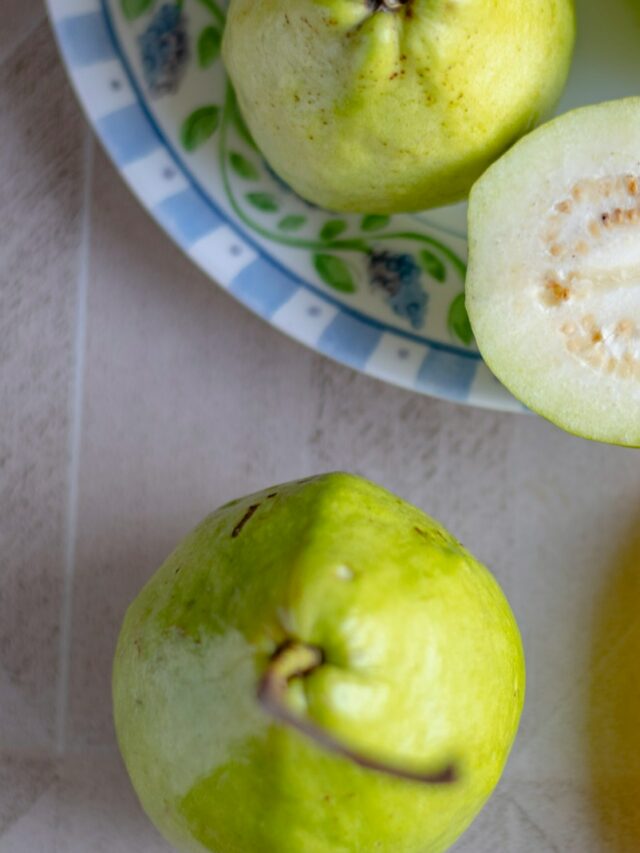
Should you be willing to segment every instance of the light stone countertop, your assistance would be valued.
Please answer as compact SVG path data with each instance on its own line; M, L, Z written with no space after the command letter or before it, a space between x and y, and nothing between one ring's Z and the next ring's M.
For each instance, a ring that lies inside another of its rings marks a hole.
M0 853L157 853L169 850L141 812L116 752L110 710L110 666L116 636L126 605L183 534L211 509L233 497L281 481L331 469L351 469L382 483L441 519L499 577L521 624L528 660L528 698L521 731L502 783L481 816L455 849L459 853L638 853L640 842L640 455L569 437L534 416L495 414L415 396L335 365L282 336L231 300L180 254L131 196L92 137L67 83L39 0L4 0L0 42L0 627Z

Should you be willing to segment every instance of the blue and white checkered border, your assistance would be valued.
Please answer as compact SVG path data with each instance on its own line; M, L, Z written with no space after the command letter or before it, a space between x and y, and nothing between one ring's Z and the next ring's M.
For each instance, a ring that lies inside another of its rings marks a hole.
M208 275L254 312L291 337L333 359L382 380L432 396L496 410L523 411L521 407L495 379L476 352L402 332L352 310L291 273L239 229L202 190L164 136L149 112L112 28L106 0L47 0L49 15L73 85L86 114L106 150L136 196L171 237Z

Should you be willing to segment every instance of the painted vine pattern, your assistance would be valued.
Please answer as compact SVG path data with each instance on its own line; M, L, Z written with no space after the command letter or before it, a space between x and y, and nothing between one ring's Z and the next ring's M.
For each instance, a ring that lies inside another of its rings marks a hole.
M203 104L186 116L181 126L180 141L185 151L193 152L217 136L224 188L231 207L245 226L264 238L311 253L311 263L318 277L329 287L343 294L355 293L363 275L374 290L381 294L393 311L417 329L424 325L429 296L423 285L423 276L437 285L446 285L450 268L463 283L467 268L461 257L445 244L429 235L408 231L393 231L391 216L379 214L362 215L355 228L351 221L329 213L314 236L308 233L313 224L308 215L283 209L281 195L290 193L309 210L319 210L315 206L300 199L263 161L240 112L231 85L227 83L224 102ZM220 59L225 13L215 0L195 0L207 9L212 20L200 30L192 45L189 35L183 0L164 2L157 0L119 0L125 18L132 21L149 12L153 13L138 42L145 81L151 96L161 96L178 90L188 60L193 56L201 69L208 69ZM466 310L463 292L457 292L450 302L447 316L449 333L466 346L473 344L473 336ZM384 245L390 238L418 245L410 252L389 251ZM261 187L260 182L265 172L282 192L275 193ZM242 145L229 145L229 128L234 129ZM241 187L242 205L230 176Z

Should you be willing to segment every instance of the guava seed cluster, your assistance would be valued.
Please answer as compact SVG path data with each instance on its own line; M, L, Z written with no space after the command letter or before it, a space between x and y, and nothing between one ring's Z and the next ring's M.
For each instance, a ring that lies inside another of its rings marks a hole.
M540 289L540 302L556 314L557 325L568 353L595 370L629 380L640 380L640 329L636 321L639 313L630 311L628 304L621 305L615 297L617 289L628 289L636 293L634 304L640 309L640 249L636 254L624 249L629 240L638 241L640 237L640 175L625 174L594 179L586 178L574 183L569 193L552 207L544 226L543 238L549 265Z
M469 208L469 259L465 302L479 349L494 374L522 403L571 433L597 440L635 447L640 446L640 128L640 98L628 98L573 110L533 131L490 167L472 189Z

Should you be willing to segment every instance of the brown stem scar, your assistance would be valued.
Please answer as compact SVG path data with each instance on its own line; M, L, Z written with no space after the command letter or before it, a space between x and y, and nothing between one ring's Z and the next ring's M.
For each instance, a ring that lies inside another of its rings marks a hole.
M232 538L236 538L240 533L245 525L257 510L260 505L259 503L250 506L247 510L244 515L236 525L233 530L231 536Z
M286 693L289 682L295 678L307 676L324 663L324 654L318 647L294 641L287 641L276 650L258 686L258 699L264 710L277 721L294 729L316 743L319 747L349 760L358 766L399 779L430 785L452 784L458 780L457 768L451 762L440 769L417 770L392 764L360 752L342 741L320 726L289 709L286 703Z

